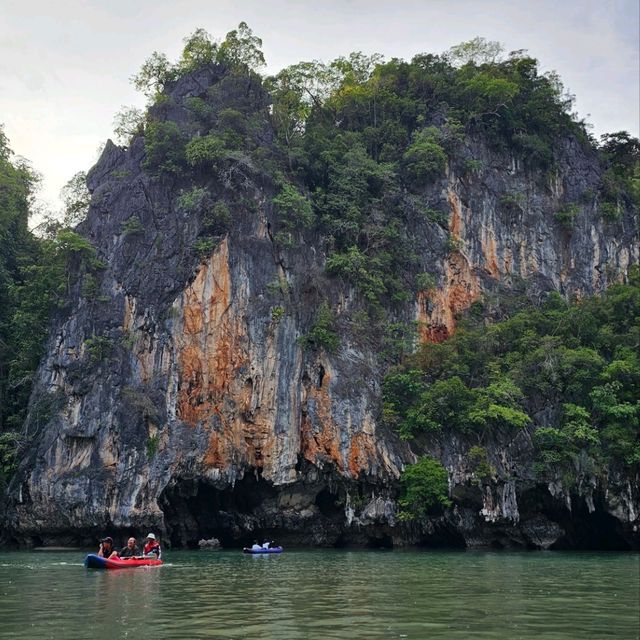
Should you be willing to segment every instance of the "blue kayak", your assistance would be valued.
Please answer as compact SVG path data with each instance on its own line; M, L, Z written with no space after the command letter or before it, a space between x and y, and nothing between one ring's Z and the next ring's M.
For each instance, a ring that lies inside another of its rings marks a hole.
M250 548L243 548L243 553L252 554L278 554L283 552L283 548L280 546L275 547L271 548L257 550L253 550Z

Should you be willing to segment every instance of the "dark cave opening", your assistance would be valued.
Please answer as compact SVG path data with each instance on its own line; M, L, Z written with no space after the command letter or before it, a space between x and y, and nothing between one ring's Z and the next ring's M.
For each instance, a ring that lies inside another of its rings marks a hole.
M324 487L316 496L315 503L322 515L326 517L330 517L336 515L342 516L343 508L338 503L338 495L332 492L328 489Z
M631 544L625 539L621 522L603 509L601 505L596 504L595 510L590 513L584 500L577 499L574 504L571 517L560 523L566 533L551 546L551 550L587 550L610 551L627 551L632 549Z
M366 548L371 549L386 549L393 549L393 539L388 535L383 534L379 536L369 538L366 545Z
M550 521L557 524L564 532L549 548L555 550L632 551L632 546L625 535L623 523L606 511L606 504L603 492L594 492L593 503L594 510L590 512L584 497L572 494L570 510L564 500L555 498L544 488L537 488L521 493L520 504L521 516L530 517L541 514Z
M164 515L170 546L196 548L200 539L218 538L223 546L232 547L247 544L252 534L247 534L247 530L259 524L265 504L273 501L277 493L270 483L253 475L246 475L232 486L221 489L201 480L181 480L166 488L160 498L159 503Z
M436 523L431 534L423 536L418 542L418 546L426 548L438 548L465 549L467 545L463 535L458 530L443 523Z

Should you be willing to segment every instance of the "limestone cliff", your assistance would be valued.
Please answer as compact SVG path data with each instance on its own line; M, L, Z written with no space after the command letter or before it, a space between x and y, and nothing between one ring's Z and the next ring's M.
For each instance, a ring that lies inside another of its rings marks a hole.
M573 528L583 526L614 530L624 545L638 547L639 486L632 478L611 478L608 486L585 485L578 496L565 496L561 487L537 485L531 469L532 447L528 430L508 442L493 441L488 450L501 479L482 489L470 489L463 454L468 444L455 438L429 445L449 471L454 508L419 527L395 522L396 482L404 465L416 459L409 446L383 425L380 415L380 386L387 364L377 344L362 339L353 320L359 308L358 291L325 273L326 244L313 230L299 231L291 248L273 239L281 224L273 205L274 185L267 174L238 157L221 175L205 177L214 200L227 203L232 223L205 251L197 243L207 222L180 207L178 195L191 185L192 176L151 176L142 135L124 149L109 142L87 180L93 199L88 218L78 230L92 242L107 267L98 274L98 291L88 296L79 277L67 311L54 319L46 355L38 371L28 428L35 444L10 486L3 537L26 544L56 541L90 541L100 532L158 530L172 545L186 545L213 534L227 544L240 543L257 533L304 544L436 544L546 547L558 542L571 547ZM553 220L562 203L596 192L602 174L596 156L569 137L560 142L555 173L536 175L510 155L493 152L479 139L469 138L442 178L425 186L418 197L446 215L444 220L416 219L411 230L420 271L435 274L435 287L389 310L398 323L417 320L420 340L443 340L455 330L457 316L483 296L527 283L531 295L555 289L565 296L591 294L622 278L639 257L636 229L630 208L614 223L602 224L594 199L583 201L570 231ZM217 112L248 103L255 123L251 134L255 143L275 155L266 94L254 77L230 75L213 66L178 81L155 115L198 134L187 109L190 98L202 98ZM312 328L317 304L328 298L342 341L335 352L311 348L300 339ZM481 169L463 173L460 167L465 159L481 160ZM45 424L35 418L43 401L53 407ZM516 195L507 208L504 194Z

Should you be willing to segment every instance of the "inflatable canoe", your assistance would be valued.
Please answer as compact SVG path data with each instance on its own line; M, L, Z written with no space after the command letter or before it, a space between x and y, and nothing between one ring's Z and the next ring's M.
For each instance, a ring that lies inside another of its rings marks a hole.
M104 558L94 554L87 555L84 563L86 568L107 569L112 569L131 568L145 566L157 566L162 565L163 561L153 558L138 558L124 559L116 558L112 559Z
M267 549L253 550L250 548L243 548L243 553L252 554L259 554L282 553L283 549L280 545L277 547L269 548Z

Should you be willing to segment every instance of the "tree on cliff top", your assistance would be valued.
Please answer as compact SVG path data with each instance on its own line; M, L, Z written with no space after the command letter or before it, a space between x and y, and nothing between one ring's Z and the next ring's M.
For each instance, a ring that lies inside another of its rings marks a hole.
M494 64L499 61L504 50L503 45L496 41L488 41L484 38L480 37L476 37L470 40L451 47L445 56L454 66L462 66L466 64L482 65L483 64Z
M261 50L262 40L254 34L245 22L241 22L237 28L227 33L225 38L219 45L205 29L199 28L186 38L181 56L177 62L172 63L165 54L156 51L144 62L139 72L132 77L133 85L151 100L164 91L167 85L188 74L213 63L223 64L240 70L255 71L265 65L264 55Z

